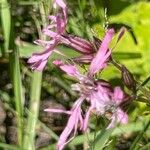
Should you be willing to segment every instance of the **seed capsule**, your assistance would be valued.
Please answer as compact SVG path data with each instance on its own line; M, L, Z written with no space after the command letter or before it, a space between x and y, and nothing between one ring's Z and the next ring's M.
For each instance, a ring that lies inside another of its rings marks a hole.
M136 82L131 72L123 65L122 66L122 79L126 87L134 92L136 91Z

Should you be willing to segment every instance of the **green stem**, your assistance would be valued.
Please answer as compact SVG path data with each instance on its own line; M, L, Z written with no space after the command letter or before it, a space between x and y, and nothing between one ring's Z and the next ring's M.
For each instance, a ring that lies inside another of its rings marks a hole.
M10 34L11 26L11 14L8 1L6 0L1 0L0 3L0 10L1 24L3 33L4 43L1 44L0 42L0 45L2 45L1 48L2 56L5 57L8 51L9 45Z
M143 136L143 135L146 131L150 125L150 120L148 120L145 125L142 131L141 130L141 134L140 132L137 137L136 137L129 150L139 150L140 148L138 146L139 141L140 141Z
M12 53L11 52L9 56L10 64L11 74L13 86L14 94L15 105L16 109L17 119L18 126L17 124L18 134L18 141L20 146L22 145L22 141L23 125L23 103L24 101L22 89L21 76L20 72L19 57L18 50L14 49Z
M35 133L37 121L38 121L39 109L40 103L41 87L42 76L42 72L39 72L35 71L34 73L33 71L32 82L31 89L30 102L29 109L30 113L28 114L27 127L27 128L24 139L23 148L25 150L34 150L35 137L36 133ZM42 1L39 6L42 22L44 29L47 26L46 21L46 16L43 3ZM40 39L46 39L46 37L40 33L38 33L40 37ZM38 32L41 32L39 29Z
M16 113L17 121L17 131L18 139L18 143L22 148L23 131L23 110L24 96L22 90L22 85L20 69L19 56L19 52L14 42L15 36L13 22L13 18L10 19L11 25L10 35L9 44L9 49L10 51L9 56L10 72L10 77L12 81L13 87L14 97Z
M42 72L36 72L36 70L33 74L32 79L31 91L30 100L30 106L29 104L30 108L29 109L30 113L28 115L27 128L24 139L23 148L25 150L31 150L35 149L34 146L35 135L36 135L35 133L36 125L38 118L40 102L41 88Z

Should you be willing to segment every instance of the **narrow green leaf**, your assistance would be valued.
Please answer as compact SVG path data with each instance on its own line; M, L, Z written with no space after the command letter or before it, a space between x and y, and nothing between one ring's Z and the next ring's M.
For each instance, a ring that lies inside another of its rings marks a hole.
M19 57L19 55L18 50L14 49L13 52L10 53L9 57L10 63L10 67L12 80L14 92L14 97L15 103L17 114L18 131L18 140L21 146L22 141L22 137L23 121L22 119L23 115L23 107L24 99L22 90L22 86L20 70Z
M19 42L18 42L17 46L19 50L20 54L20 57L27 58L33 54L33 53L40 52L42 48L41 47L27 42L21 41Z
M133 52L114 52L113 55L114 59L120 60L125 59L137 59L142 58L142 57L141 53ZM131 51L133 51L132 49Z
M22 150L20 148L14 145L7 144L3 143L0 143L0 148L6 149L9 150Z
M5 55L8 50L9 42L10 35L11 21L11 17L10 12L9 5L7 1L8 0L1 0L1 20L3 32L4 38L4 50L2 51L2 55Z
M59 138L57 134L51 129L45 125L45 124L40 121L38 121L42 128L48 133L49 133L50 136L56 140L60 139Z
M148 129L150 125L150 120L148 120L144 126L144 127L140 134L138 134L138 135L135 139L130 148L130 150L136 150L140 149L137 144L138 144L138 143L141 139L143 136L143 135Z
M18 1L19 5L36 5L40 2L38 1L19 1L19 3Z
M30 111L27 122L27 127L26 132L24 137L23 148L26 150L31 150L35 149L34 146L35 135L36 133L35 134L36 125L38 118L40 102L41 87L42 73L43 72L35 72L37 71L33 72L32 80L31 91L30 99L30 103L29 107L30 105L29 111Z
M132 123L125 125L120 126L115 128L113 131L114 132L108 131L106 133L105 141L106 140L108 139L110 135L109 135L110 133L112 137L114 136L118 136L122 134L129 133L133 132L132 133L136 132L144 130L143 129L143 122L145 122L147 121L145 120L144 119L142 123L141 121L140 121ZM83 143L85 139L86 137L87 139L87 135L83 134L85 135L80 135L78 136L69 143L69 145L73 146L74 145L78 145L83 144ZM45 150L48 149L53 150L55 148L55 144L52 144L46 148L41 149L41 150ZM88 134L88 140L91 141L93 140L94 132L92 132ZM150 126L146 131L147 132L145 132L148 136L150 131ZM101 131L99 131L98 134L101 134L104 132L101 133Z
M150 80L150 75L139 85L138 89L139 88L146 85Z
M104 148L106 143L111 135L113 131L113 129L108 129L106 130L102 130L97 136L93 144L93 148L94 146L93 150L102 150Z
M20 146L22 146L23 130L23 111L24 97L22 89L23 89L22 86L21 75L20 70L19 53L19 52L15 44L14 38L15 40L15 35L13 23L13 18L10 19L12 23L11 22L9 41L9 51L10 49L9 56L10 72L10 77L12 81L13 87L14 97L15 107L17 118L17 128L18 142Z

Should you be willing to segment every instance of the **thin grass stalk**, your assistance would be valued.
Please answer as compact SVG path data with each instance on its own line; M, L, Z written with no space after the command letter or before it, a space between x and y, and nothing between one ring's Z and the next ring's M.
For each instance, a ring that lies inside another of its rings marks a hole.
M34 73L33 71L32 78L31 90L30 101L29 110L30 112L28 116L27 125L26 131L23 144L23 149L26 150L32 150L36 149L34 147L35 138L36 132L35 134L37 119L38 121L39 110L40 102L41 88L42 72L39 72L35 71Z
M20 72L19 57L18 51L19 50L15 49L10 53L9 58L9 60L10 64L11 72L13 87L14 95L15 105L17 117L17 127L18 133L17 131L18 137L18 142L20 146L22 145L22 141L23 129L23 104L24 100L23 96L22 87L21 76Z
M7 144L3 143L0 143L0 148L7 150L20 150L20 148L14 145Z
M22 147L23 135L23 111L24 97L22 89L22 85L20 69L19 58L19 52L16 46L14 40L15 42L15 36L13 23L13 19L12 17L10 18L11 26L9 41L9 55L10 73L10 77L12 81L13 86L14 98L15 106L17 121L17 129L18 143L20 147Z
M41 88L42 76L42 72L35 71L33 72L31 88L30 103L29 108L30 114L28 115L27 126L26 135L25 133L23 149L26 150L34 150L35 137L36 133L35 131L36 129L36 125L38 120L39 110L40 102ZM42 3L41 2L39 6L41 15L42 22L44 27L46 26L46 16L44 8L44 4ZM40 39L44 39L47 37L43 36L40 32L39 34L38 32ZM33 19L36 20L36 18ZM37 23L36 21L35 23ZM38 29L38 26L37 27Z
M9 42L10 32L11 24L10 19L11 21L11 16L10 12L9 3L8 4L7 0L1 0L0 3L0 10L1 22L3 33L4 41L5 42L1 44L0 43L1 47L2 56L5 57L7 52L8 52Z
M142 139L144 133L146 132L150 125L150 120L148 120L145 125L142 131L140 131L142 132L138 134L138 135L133 142L129 150L139 150L140 148L138 146L139 141Z

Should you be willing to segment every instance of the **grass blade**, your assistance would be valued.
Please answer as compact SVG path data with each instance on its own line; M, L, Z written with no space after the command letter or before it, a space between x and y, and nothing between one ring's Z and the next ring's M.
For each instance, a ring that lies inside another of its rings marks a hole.
M5 56L6 55L6 51L8 51L9 42L11 26L11 17L10 12L9 5L7 1L8 0L1 0L1 20L3 32L4 38L4 50L2 47L2 56Z
M18 126L18 139L20 146L22 142L22 131L23 125L22 121L23 113L23 104L24 100L22 92L22 88L21 77L20 70L19 59L19 55L17 50L13 50L12 54L11 52L9 57L10 63L11 73L13 86L14 94L15 105L17 113L17 118L18 122L17 120Z
M104 147L106 143L111 135L113 131L113 129L108 129L106 130L102 130L97 136L93 144L93 150L102 150Z
M9 45L9 49L12 51L9 54L10 73L11 80L12 80L14 96L15 103L15 107L17 116L17 126L18 142L20 146L22 146L23 126L23 109L24 97L22 89L22 85L20 69L19 56L19 52L14 42L15 38L15 36L13 24L11 24L10 36ZM13 21L11 17L12 23Z
M30 103L29 107L30 105L29 111L30 111L27 122L27 127L24 139L23 148L26 150L31 150L35 149L34 146L35 130L37 121L38 121L39 108L40 104L41 85L42 76L42 72L35 72L37 71L33 72L32 80L31 91L30 99Z
M99 131L98 133L99 137L100 137L99 133L100 134L102 135L103 132L103 137L105 135L106 135L105 139L107 140L109 138L109 134L111 134L112 138L114 136L118 136L122 134L134 132L142 131L143 129L143 123L144 121L145 123L145 119L142 123L141 121L132 123L125 125L117 127L113 130L113 131L112 133L110 129L110 132L109 129L106 133L106 131L104 132ZM84 142L87 135L80 135L78 136L69 143L69 145L73 146L74 145L79 145L83 143ZM90 142L91 141L93 140L94 132L92 132L88 134L88 138ZM48 149L54 149L55 145L56 144L50 144L52 145L48 146ZM147 133L148 134L150 130L150 128L148 128ZM44 150L46 149L41 149ZM98 144L99 146L99 143Z
M3 143L0 143L0 148L2 148L6 150L6 149L9 150L22 150L14 145L11 145Z
M143 136L143 135L146 131L150 125L150 120L148 120L145 125L143 129L140 134L136 137L130 148L130 150L138 150L139 148L137 145L137 144Z

